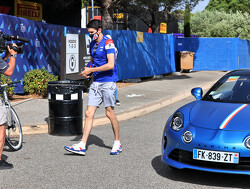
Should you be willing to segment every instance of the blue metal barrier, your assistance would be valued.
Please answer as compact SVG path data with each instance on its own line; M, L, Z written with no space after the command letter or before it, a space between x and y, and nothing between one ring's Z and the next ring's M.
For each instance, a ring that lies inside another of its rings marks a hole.
M240 69L245 68L250 68L250 41L246 40L239 40L239 65L238 65Z
M118 80L133 78L144 77L168 73L175 71L174 55L174 39L173 35L144 33L139 33L142 35L141 42L137 42L137 32L124 30L125 31L113 30L107 30L103 33L111 35L114 42L118 50L117 67L118 65Z
M205 70L209 71L222 70L233 70L238 68L239 45L239 39L237 38L177 38L176 41L177 45L176 50L179 51L191 51L195 53L194 58L194 66L193 70L198 71L205 71Z

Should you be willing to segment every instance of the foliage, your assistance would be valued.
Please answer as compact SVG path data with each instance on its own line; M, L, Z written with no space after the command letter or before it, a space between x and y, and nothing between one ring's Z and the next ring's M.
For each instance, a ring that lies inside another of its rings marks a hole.
M0 75L0 84L2 84L11 83L12 81L9 76L8 76L1 74ZM7 93L8 97L9 97L13 96L14 90L14 86L7 86L6 89L7 89Z
M246 39L250 40L250 14L246 13L247 12L243 13L237 11L236 13L227 13L223 11L210 11L206 10L202 12L198 12L192 15L191 20L191 33L197 35L201 37L238 37L242 39ZM181 23L180 22L179 27L182 33L183 31L183 24Z
M206 10L219 10L226 11L228 14L230 11L236 13L236 11L247 12L250 14L250 1L248 0L210 0L207 7L206 6Z
M81 8L85 8L89 3L89 1L87 0L81 0L81 4L82 2Z
M199 1L204 1L202 0L153 0L155 1L149 0L120 0L118 4L117 2L118 7L117 8L123 12L129 13L134 15L141 19L146 25L152 28L152 32L155 33L155 32L159 32L160 28L160 23L175 19L176 14L172 14L175 10L184 9L184 5L189 4L190 6L190 10L191 10L197 5Z
M176 10L170 13L171 15L171 17L175 18L177 20L184 20L184 15L185 11L183 10Z
M45 69L36 69L28 72L24 75L24 91L29 94L32 94L41 95L44 97L48 96L47 95L47 86L49 81L56 81L58 80L58 76L54 76L53 74L49 74L49 72Z

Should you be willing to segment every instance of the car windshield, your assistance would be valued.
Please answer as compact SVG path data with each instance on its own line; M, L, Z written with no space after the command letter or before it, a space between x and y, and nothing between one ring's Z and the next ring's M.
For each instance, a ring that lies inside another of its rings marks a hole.
M219 80L206 94L202 99L202 100L209 101L223 102L236 103L246 103L246 104L250 103L250 76L225 76Z

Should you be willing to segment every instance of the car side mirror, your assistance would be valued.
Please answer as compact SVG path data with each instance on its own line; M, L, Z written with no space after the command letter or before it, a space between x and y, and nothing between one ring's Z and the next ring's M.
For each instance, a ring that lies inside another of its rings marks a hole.
M197 88L193 88L191 91L191 94L198 100L200 100L202 97L203 93L202 88L198 87Z

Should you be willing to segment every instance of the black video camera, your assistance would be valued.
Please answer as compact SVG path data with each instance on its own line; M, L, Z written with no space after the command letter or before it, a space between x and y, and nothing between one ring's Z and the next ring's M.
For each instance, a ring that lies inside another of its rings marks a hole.
M23 52L24 43L21 43L23 42L27 42L31 41L29 39L18 36L13 36L5 34L3 33L5 32L0 31L0 53L1 53L7 50L7 46L8 46L19 54L22 54ZM21 42L17 42L16 45L18 46L13 46L13 44L9 43L6 42L9 41L13 41L11 40L16 40L21 41Z

